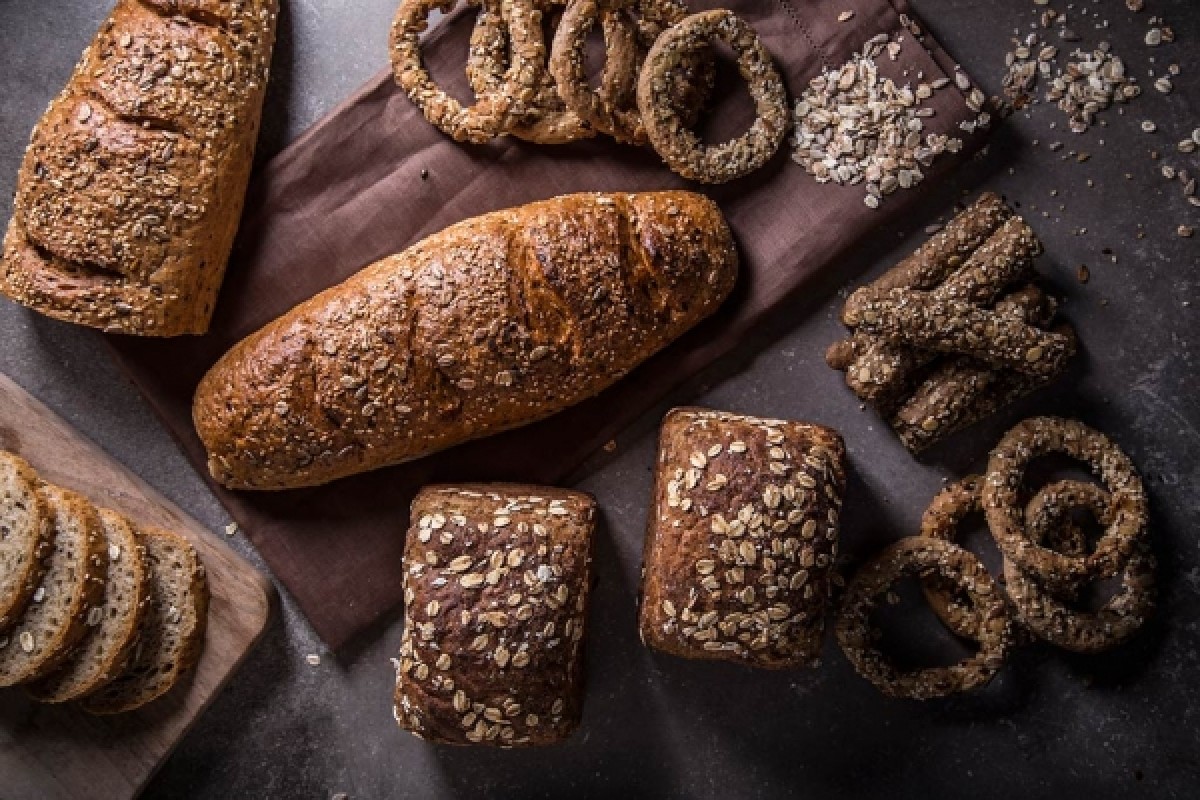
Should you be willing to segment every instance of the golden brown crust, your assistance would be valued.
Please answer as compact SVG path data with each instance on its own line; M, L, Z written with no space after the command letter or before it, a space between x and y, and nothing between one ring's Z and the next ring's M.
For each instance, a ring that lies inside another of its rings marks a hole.
M714 203L691 192L627 194L577 194L490 214L460 223L370 267L298 307L234 347L201 382L194 401L194 420L215 478L230 488L273 489L313 485L425 455L461 442L533 422L598 393L716 309L733 288L738 262L730 231Z
M36 127L19 174L14 210L0 263L0 292L48 316L109 331L149 336L201 333L207 329L237 226L252 162L274 35L277 0L146 2L120 0L84 54L70 81Z
M663 421L656 475L655 499L646 540L640 631L647 646L683 657L723 659L766 668L809 666L819 654L829 582L837 552L838 520L845 483L845 450L839 433L818 426L697 409L675 409Z
M554 488L501 484L426 487L414 501L404 560L406 617L404 637L397 668L394 714L400 726L423 738L451 744L487 744L505 747L552 744L564 740L580 724L583 696L583 648L591 577L591 541L595 526L596 502L586 494Z

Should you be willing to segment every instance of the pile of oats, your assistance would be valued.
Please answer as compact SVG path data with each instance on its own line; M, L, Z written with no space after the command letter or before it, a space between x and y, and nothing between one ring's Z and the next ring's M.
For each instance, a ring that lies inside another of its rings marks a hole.
M1071 54L1071 58L1051 82L1046 94L1046 100L1057 103L1058 108L1067 114L1070 131L1083 134L1095 121L1095 115L1111 106L1114 102L1125 103L1140 95L1141 90L1134 79L1128 75L1123 61L1111 52L1111 46L1102 41L1091 54L1078 49Z
M961 150L962 139L925 131L925 119L934 115L934 110L921 104L938 90L951 85L951 80L944 77L924 83L919 74L916 89L908 85L898 86L891 78L881 78L875 59L885 53L893 61L899 57L903 35L893 38L881 33L867 42L866 46L842 67L830 69L813 79L795 106L794 160L821 183L833 182L842 185L865 185L864 204L877 209L885 197L898 189L914 187L924 179L924 172L941 153ZM990 122L983 93L972 86L964 73L956 72L955 81L967 94L967 104L978 116L963 127L969 132Z

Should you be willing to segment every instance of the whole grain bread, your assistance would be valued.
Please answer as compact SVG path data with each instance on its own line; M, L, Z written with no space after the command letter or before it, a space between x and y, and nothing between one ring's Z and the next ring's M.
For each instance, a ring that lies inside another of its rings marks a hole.
M534 486L487 484L426 487L414 501L404 560L406 624L397 670L394 714L400 726L425 739L454 744L485 744L507 747L549 744L562 741L579 725L583 695L583 645L590 588L591 550L596 508L594 500L584 493Z
M202 652L207 622L209 595L206 572L195 549L186 539L172 532L148 526L136 526L149 570L149 590L148 603L139 625L134 652L124 671L96 691L80 700L83 709L96 714L110 714L131 711L165 694L196 664Z
M75 645L87 631L89 614L103 602L108 557L101 523L94 506L76 493L45 484L40 489L51 511L54 522L53 546L42 581L24 612L9 631L0 636L0 688L38 680L53 672L70 654Z
M122 672L134 651L139 623L146 606L150 586L145 551L131 523L115 512L101 508L99 515L103 526L108 557L108 567L103 604L89 611L87 632L69 657L55 672L28 687L30 695L41 702L62 703L87 695L109 682Z
M0 293L49 316L114 332L150 336L202 333L207 329L238 224L254 152L274 38L277 0L119 0L81 59L71 79L35 128L18 177L14 209L0 261Z
M45 559L52 547L53 529L52 513L38 490L40 479L34 470L20 457L0 450L0 636L18 619L38 588L45 568Z
M837 552L840 514L845 482L845 448L839 433L816 425L689 408L670 411L662 425L654 498L645 545L640 631L644 642L655 649L688 658L723 659L765 668L810 666L819 655L831 575Z
M581 194L564 196L467 220L367 268L340 285L309 300L231 349L200 382L192 413L215 479L233 489L278 489L317 485L345 476L409 460L473 439L534 422L600 392L716 309L734 287L738 259L729 229L715 203L697 194L675 191L638 194Z

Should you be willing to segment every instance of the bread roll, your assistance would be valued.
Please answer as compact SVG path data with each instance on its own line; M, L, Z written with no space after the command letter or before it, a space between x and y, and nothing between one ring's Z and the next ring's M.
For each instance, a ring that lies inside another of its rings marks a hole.
M698 194L679 192L565 196L467 220L377 263L301 305L231 349L201 381L194 400L194 420L216 481L236 489L281 489L317 485L360 472L414 459L465 441L534 422L596 394L714 311L730 292L736 280L737 258L731 234L716 204Z
M0 293L48 316L113 332L150 336L170 336L207 331L240 217L254 151L274 37L278 0L120 0L85 52L71 79L35 128L19 174L13 213L0 261Z

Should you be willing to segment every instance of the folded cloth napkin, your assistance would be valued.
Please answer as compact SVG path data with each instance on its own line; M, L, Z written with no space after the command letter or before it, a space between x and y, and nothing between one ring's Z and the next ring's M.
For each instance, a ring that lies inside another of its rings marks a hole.
M540 423L469 444L422 460L312 489L274 493L215 491L326 642L338 648L402 601L401 557L410 501L418 487L433 481L502 480L553 484L690 374L731 349L769 312L788 302L815 276L834 267L846 250L912 201L917 191L897 191L876 211L863 204L864 187L821 184L790 160L787 143L764 170L715 188L689 184L665 168L653 152L600 138L565 146L539 146L504 137L484 147L458 144L427 123L386 72L381 74L265 166L252 183L242 227L211 332L204 337L162 341L112 338L119 361L206 477L204 452L190 422L191 396L201 377L230 346L301 301L460 219L565 193L594 190L627 191L686 187L709 194L726 213L741 252L743 269L738 289L722 311L600 396ZM925 102L935 112L926 130L961 137L960 123L975 119L955 78L955 65L928 34L914 38L905 0L728 0L702 1L695 8L728 6L751 22L773 54L794 99L821 70L839 67L878 33L904 37L897 59L878 58L880 72L904 84L950 78L950 85ZM465 92L464 60L472 17L463 8L430 31L423 50L432 73ZM736 70L722 68L716 133L736 133L750 123L751 104L737 102ZM929 172L932 179L962 158L946 153Z

